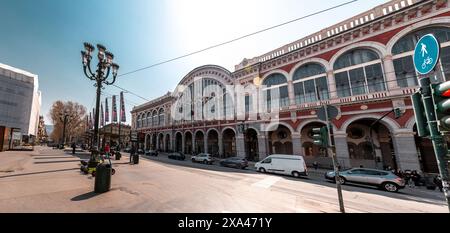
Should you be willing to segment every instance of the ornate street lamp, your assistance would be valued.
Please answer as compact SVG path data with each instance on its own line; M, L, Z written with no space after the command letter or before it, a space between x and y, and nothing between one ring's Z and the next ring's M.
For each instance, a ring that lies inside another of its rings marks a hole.
M100 44L97 45L98 52L97 57L98 59L97 70L93 73L91 67L92 54L95 49L94 46L89 43L84 43L84 51L81 51L83 68L84 73L89 80L96 81L94 85L97 89L95 116L93 142L93 147L99 148L99 141L98 137L99 127L99 115L101 92L103 85L111 85L115 83L117 75L119 69L119 65L113 63L114 56L111 52L107 51L106 47ZM111 73L112 75L112 81L107 81L107 80Z

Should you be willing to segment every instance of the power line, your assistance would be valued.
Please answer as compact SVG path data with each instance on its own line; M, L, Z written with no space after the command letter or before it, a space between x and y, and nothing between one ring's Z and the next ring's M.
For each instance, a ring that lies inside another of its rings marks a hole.
M283 23L279 24L251 33L230 40L214 45L193 52L180 56L170 59L159 62L142 68L138 69L119 75L119 77L128 75L144 70L151 68L171 62L177 60L190 56L203 52L235 42L267 31L298 21L314 16L333 10L358 1L360 0L351 0L338 5L333 6L329 8L315 12Z

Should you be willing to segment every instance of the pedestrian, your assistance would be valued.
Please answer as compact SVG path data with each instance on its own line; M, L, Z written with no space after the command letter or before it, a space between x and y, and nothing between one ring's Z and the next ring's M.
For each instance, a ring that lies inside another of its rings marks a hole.
M314 169L317 170L318 170L318 166L319 166L317 161L314 161L313 164Z
M434 180L435 185L439 188L440 192L443 192L443 187L442 180L440 175L439 175L435 177Z
M132 162L132 158L135 153L136 153L136 149L134 145L131 146L130 155L130 165Z
M108 142L105 146L104 151L106 158L109 158L110 154L110 147Z
M75 154L76 150L76 146L75 143L72 143L72 154Z
M412 171L411 175L411 179L414 183L415 186L420 186L421 184L421 177L419 173L418 175L418 172L414 170L415 171Z

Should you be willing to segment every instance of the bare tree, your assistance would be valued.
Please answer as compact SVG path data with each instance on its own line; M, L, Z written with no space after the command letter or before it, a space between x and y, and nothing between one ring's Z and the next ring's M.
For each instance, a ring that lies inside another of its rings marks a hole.
M64 123L64 114L68 115L66 126L66 142L71 142L69 141L80 139L85 132L85 124L86 108L82 105L78 103L70 101L66 102L61 101L57 101L53 103L53 104L48 116L50 117L54 126L54 130L50 136L53 140L58 142L62 139Z

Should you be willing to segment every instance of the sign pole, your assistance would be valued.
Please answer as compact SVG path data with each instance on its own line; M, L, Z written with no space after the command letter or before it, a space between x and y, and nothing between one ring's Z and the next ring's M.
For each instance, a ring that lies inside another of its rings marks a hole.
M446 198L448 207L450 212L450 201L449 184L450 180L449 173L448 162L446 158L448 153L447 143L439 128L438 118L436 112L436 108L433 96L433 89L431 85L431 81L429 75L435 68L438 63L440 56L440 44L436 37L432 34L429 34L422 37L417 44L414 53L414 65L417 72L423 76L419 79L420 89L420 93L422 97L422 101L430 135L439 169L440 175L442 179L443 190Z
M328 109L328 105L324 104L326 123L326 125L328 133L328 138L327 153L332 156L333 165L335 174L336 188L337 188L338 198L340 210L341 213L345 213L344 200L343 201L342 189L340 181L339 169L338 162L336 156L332 148L334 147L332 141L331 132L332 132L330 127L331 123L329 118Z

